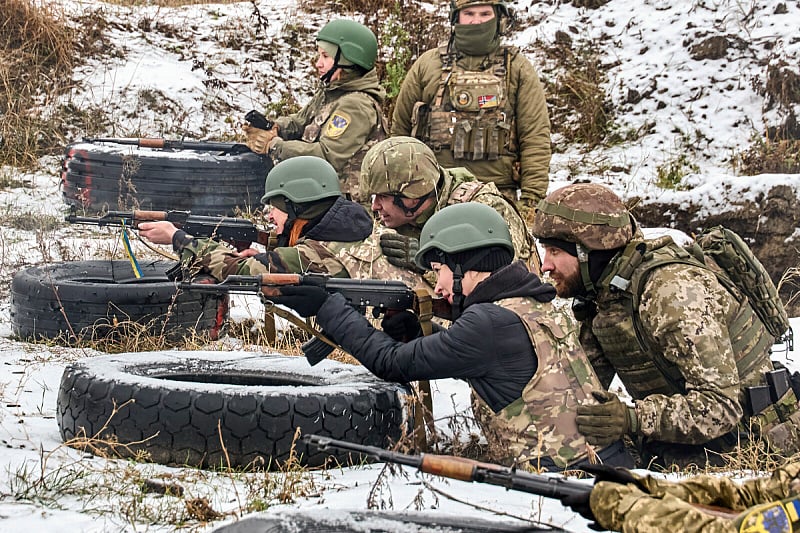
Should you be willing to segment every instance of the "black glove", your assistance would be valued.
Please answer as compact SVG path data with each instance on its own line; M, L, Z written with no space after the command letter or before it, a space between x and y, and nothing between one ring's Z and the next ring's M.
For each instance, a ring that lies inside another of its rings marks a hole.
M422 335L422 331L417 316L408 310L404 310L399 312L387 315L381 322L381 329L396 341L401 342L407 342Z
M292 309L298 313L301 317L307 317L316 315L329 296L328 292L320 287L309 285L289 285L278 288L279 295L275 296L270 296L269 300L276 304L283 305Z
M632 474L628 469L600 464L588 464L580 467L580 469L595 476L595 483L603 481L621 484L627 484L632 483L646 492L647 490ZM592 529L600 531L605 530L595 522L596 518L590 507L590 490L584 493L567 495L560 498L562 505L571 509L593 523L588 525Z
M408 237L395 232L385 232L380 237L380 246L383 254L387 259L389 263L395 266L415 272L420 271L414 260L415 255L419 249L419 243L418 239L412 237Z

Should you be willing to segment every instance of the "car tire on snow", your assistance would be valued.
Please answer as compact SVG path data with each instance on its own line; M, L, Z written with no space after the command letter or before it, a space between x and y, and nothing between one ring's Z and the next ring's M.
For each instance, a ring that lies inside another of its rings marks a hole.
M216 338L223 323L227 306L227 297L198 291L178 291L175 283L168 279L166 273L175 263L167 261L146 262L139 263L144 276L136 278L128 261L91 260L48 264L29 268L16 273L12 279L10 312L12 333L22 339L46 339L63 338L71 341L106 338L110 335L131 333L127 326L134 326L134 331L140 331L143 326L148 334L158 336L163 335L169 340L176 340L194 333L207 334L212 338Z
M384 446L399 439L406 420L404 406L407 390L404 386L379 380L363 367L327 360L312 368L303 357L233 352L183 352L173 351L114 355L91 358L68 365L63 373L58 394L57 415L61 435L65 442L84 436L121 443L111 452L128 458L140 451L148 452L150 461L169 465L207 467L252 467L274 469L288 460L297 428L303 434L313 433L368 445ZM347 453L328 454L297 440L294 450L302 465L320 466L332 454L344 463ZM80 447L80 439L70 444Z
M238 153L217 153L189 150L160 150L126 145L82 142L67 145L62 163L62 197L66 204L94 214L111 210L186 210L198 215L236 215L238 211L255 210L260 204L265 178L272 166L271 158L250 152Z

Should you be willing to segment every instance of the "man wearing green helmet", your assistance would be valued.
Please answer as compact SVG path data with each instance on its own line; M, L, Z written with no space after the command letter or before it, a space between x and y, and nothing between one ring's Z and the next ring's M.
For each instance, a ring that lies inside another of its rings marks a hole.
M413 258L418 246L421 228L436 212L449 205L467 202L475 202L487 205L499 213L509 226L514 250L514 259L525 261L533 272L539 273L539 259L532 238L519 212L497 189L494 184L480 182L465 168L444 169L439 165L433 151L420 140L410 137L391 137L378 143L368 151L362 165L360 180L360 188L364 195L372 197L371 209L376 212L382 225L395 231L381 233L381 249L392 264L401 268L414 269Z
M415 259L419 267L436 273L436 293L451 302L453 323L448 329L422 337L419 324L408 310L405 330L389 334L377 331L362 315L352 310L340 294L330 295L322 288L309 286L282 287L274 302L291 307L304 316L316 315L317 322L368 369L382 379L400 382L457 377L468 381L473 391L473 411L488 441L492 459L507 464L527 463L551 470L561 470L587 462L590 453L597 454L603 463L627 467L633 464L620 441L601 449L591 450L575 426L575 410L578 403L594 403L590 391L601 386L579 344L577 326L567 311L553 306L554 287L543 283L520 262L513 259L514 250L506 221L490 206L471 202L444 207L426 222ZM407 343L394 339L411 339Z
M318 58L315 66L320 78L320 86L311 100L298 113L277 118L273 130L265 130L249 125L243 126L247 139L247 146L256 153L267 154L276 162L302 155L312 155L325 159L334 167L342 182L341 188L346 197L359 201L357 183L361 160L370 146L387 135L381 108L385 97L375 69L378 47L376 38L370 29L355 21L340 19L327 23L317 35Z
M376 241L371 242L371 253L353 254L351 249L365 250L364 240L371 238L374 223L368 212L360 205L343 197L339 188L339 179L333 167L323 159L311 156L299 156L277 164L270 172L266 179L262 203L269 206L269 220L276 225L277 247L263 252L250 249L240 253L213 239L196 239L166 221L140 224L140 235L157 244L172 244L184 264L193 274L202 273L210 275L219 282L231 275L252 275L264 273L321 273L336 277L355 278L385 277L402 280L414 286L423 283L419 276L390 265L382 255Z
M451 0L452 33L446 44L422 54L410 68L402 84L394 109L391 131L392 136L410 136L418 138L434 149L438 161L444 168L465 167L481 181L494 183L507 198L516 204L523 216L546 194L549 180L550 144L550 126L544 93L536 72L527 58L515 47L502 45L502 37L513 17L504 0ZM517 201L517 189L522 194Z

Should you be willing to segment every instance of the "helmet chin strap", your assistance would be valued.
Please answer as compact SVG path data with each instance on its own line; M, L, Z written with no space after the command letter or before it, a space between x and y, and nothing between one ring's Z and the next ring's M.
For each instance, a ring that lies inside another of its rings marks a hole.
M596 295L596 289L591 279L589 269L589 250L585 248L582 244L576 242L577 257L579 261L580 274L586 294L587 298L594 298Z
M455 321L462 314L465 297L463 293L463 280L464 274L485 257L489 253L489 249L484 249L477 252L467 261L462 264L455 263L450 256L440 251L439 256L443 263L447 265L451 270L453 274L452 295L453 299L451 320Z
M403 201L404 197L396 193L393 197L393 204L403 210L405 216L410 217L416 214L417 211L427 199L431 197L433 190L425 195L417 199L417 200L413 206L409 207L406 206Z
M357 65L340 65L339 61L341 57L341 48L337 47L337 50L332 67L324 74L319 79L326 85L330 83L332 78L335 73L337 69L350 70L357 68Z

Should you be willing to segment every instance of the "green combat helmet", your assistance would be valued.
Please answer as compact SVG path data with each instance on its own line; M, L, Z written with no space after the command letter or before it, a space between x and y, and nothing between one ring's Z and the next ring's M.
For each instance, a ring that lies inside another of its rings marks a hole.
M623 203L615 193L606 187L596 184L574 184L556 190L539 202L535 210L531 231L537 239L556 239L577 244L588 250L610 250L626 246L634 234L634 221Z
M365 196L380 194L405 197L414 199L426 197L435 190L441 175L441 170L431 149L421 141L412 137L399 136L388 138L374 145L366 154L362 164L359 182L360 192Z
M378 44L374 33L367 27L355 21L344 19L338 19L330 22L321 29L316 40L326 42L337 46L342 57L352 64L356 65L368 71L374 67L377 56ZM334 69L339 66L345 66L347 62L334 65Z
M425 257L432 250L439 250L447 254L452 254L493 247L505 248L513 258L515 251L507 223L499 213L487 205L473 202L468 202L449 206L434 214L423 226L420 237L420 247L415 257L415 261L419 267L427 270L431 270L430 259Z
M278 163L268 174L265 183L265 192L261 199L264 204L274 201L275 197L283 197L296 204L301 204L313 202L327 198L340 196L341 192L338 175L335 170L328 162L321 158L313 156L298 156Z

